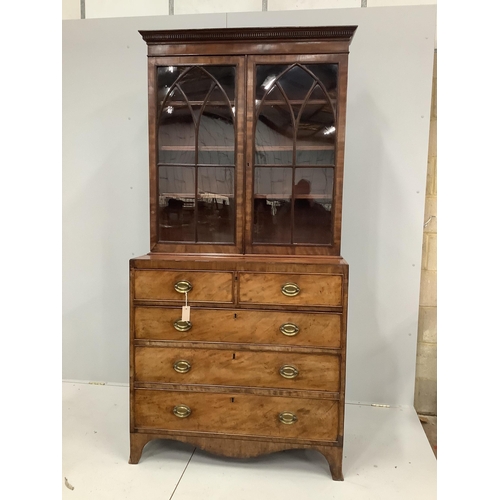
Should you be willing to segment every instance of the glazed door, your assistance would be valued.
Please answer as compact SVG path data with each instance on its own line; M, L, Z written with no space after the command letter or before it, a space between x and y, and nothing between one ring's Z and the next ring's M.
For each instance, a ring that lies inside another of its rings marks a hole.
M176 252L241 253L243 246L243 173L244 77L244 57L165 57L149 59L149 95L150 159L151 251L156 252Z
M345 92L347 80L347 55L295 55L291 56L249 56L247 72L247 119L246 232L246 253L340 255L340 236L345 114Z

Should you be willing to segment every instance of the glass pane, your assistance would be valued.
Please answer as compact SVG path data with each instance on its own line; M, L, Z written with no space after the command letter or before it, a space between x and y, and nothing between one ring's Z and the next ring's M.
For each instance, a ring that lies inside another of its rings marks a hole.
M266 97L262 102L256 100L256 111L259 113L256 126L255 139L255 164L272 164L279 165L286 164L291 165L293 160L293 143L294 127L293 118L291 114L290 108L281 91L276 87L271 90L268 102Z
M311 71L315 76L324 86L328 94L332 101L336 102L337 93L338 71L338 64L324 64L305 64L304 67Z
M332 214L333 180L334 168L295 168L294 203L294 243L319 244L332 244Z
M165 167L161 166L158 170L159 182L159 241L195 242L195 221L194 217L195 205L195 167Z
M189 68L183 67L166 66L164 67L158 67L157 72L157 100L158 108L160 109L166 98L170 100L177 100L182 99L180 92L177 90L172 96L172 87L180 75L180 71Z
M180 164L210 163L221 164L234 164L234 102L235 66L166 66L158 68L158 85L159 121L158 139L159 143L159 163Z
M312 76L300 66L296 65L257 65L256 72L256 99L262 100L266 93L275 83L279 82L288 98L292 101L297 100L304 100L314 80Z
M173 103L167 102L160 116L158 135L158 163L181 164L194 164L195 160L195 125L192 114L186 102L186 101Z
M223 91L221 95L224 95L224 102L226 103L228 98L231 103L234 101L235 83L235 67L229 65L225 66L171 66L159 67L157 75L158 103L161 104L173 86L179 87L190 102L203 102L208 93L212 88L214 84L220 86ZM172 97L168 96L170 100L177 100L182 99L179 91Z
M335 117L333 113L333 109L328 98L322 89L316 85L308 100L301 107L298 119L296 140L297 156L296 164L323 165L334 165L335 131Z
M191 103L202 103L214 84L214 80L200 67L194 66L184 73L183 74L177 84L182 90Z
M292 184L292 168L269 168L255 167L254 190L254 218L253 239L254 243L291 243L291 206Z
M225 65L223 66L204 66L204 69L214 77L218 84L223 90L232 105L234 104L235 92L235 86L236 70L234 66Z
M198 136L198 164L229 164L234 165L235 134L234 129L234 110L228 103L223 101L223 94L219 87L215 87L211 93L204 107L200 121Z
M255 82L256 86L256 92L255 96L258 101L262 100L265 94L273 93L273 85L277 77L284 71L289 67L286 65L256 65L256 78Z
M198 238L198 242L234 243L235 233L234 229L235 215L234 182L234 167L198 167L198 222L197 226Z

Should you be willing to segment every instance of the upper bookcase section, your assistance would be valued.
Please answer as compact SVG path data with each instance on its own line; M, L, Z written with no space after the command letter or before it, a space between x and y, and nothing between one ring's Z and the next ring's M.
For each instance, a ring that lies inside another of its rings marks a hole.
M140 32L148 46L148 86L150 193L150 235L152 252L179 253L340 255L340 246L348 48L356 27L337 27L155 31Z

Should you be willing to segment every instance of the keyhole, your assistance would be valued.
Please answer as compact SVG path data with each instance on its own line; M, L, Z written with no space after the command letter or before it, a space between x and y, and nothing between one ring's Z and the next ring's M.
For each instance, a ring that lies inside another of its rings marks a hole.
M234 319L237 319L237 315L236 312L234 315Z
M234 397L231 397L231 402L234 403Z
M233 358L232 358L234 361L235 357L235 353L233 353Z

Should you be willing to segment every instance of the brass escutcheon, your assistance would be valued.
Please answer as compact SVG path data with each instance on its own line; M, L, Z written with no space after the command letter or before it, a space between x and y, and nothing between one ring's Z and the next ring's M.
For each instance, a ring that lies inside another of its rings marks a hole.
M297 416L293 413L288 411L284 411L279 414L279 418L280 422L287 425L294 424L298 420Z
M286 284L282 285L281 290L284 295L288 297L292 297L296 296L300 293L300 289L298 285L294 283L284 283Z
M180 418L188 418L191 413L191 409L186 405L178 405L174 406L173 411L174 415Z
M292 323L286 323L280 326L280 332L286 336L294 336L298 334L300 330L298 326Z
M183 280L176 283L175 282L174 289L179 293L187 293L191 291L193 287L191 283L187 280Z
M299 375L299 371L295 366L289 365L284 365L280 368L279 372L281 376L287 379L291 379L295 378Z
M173 367L176 372L181 373L186 373L190 371L191 367L190 363L186 360L179 360L174 363Z
M186 321L178 320L174 322L174 328L179 331L182 332L184 332L189 330L192 328L192 324L190 321Z

